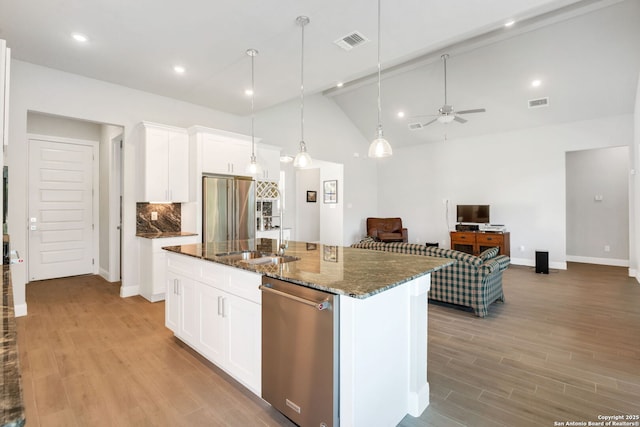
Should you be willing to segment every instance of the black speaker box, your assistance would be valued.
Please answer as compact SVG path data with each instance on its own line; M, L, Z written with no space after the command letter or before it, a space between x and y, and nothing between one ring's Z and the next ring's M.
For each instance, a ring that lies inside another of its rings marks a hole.
M548 252L544 251L536 251L536 255L535 272L543 274L549 274L549 257Z

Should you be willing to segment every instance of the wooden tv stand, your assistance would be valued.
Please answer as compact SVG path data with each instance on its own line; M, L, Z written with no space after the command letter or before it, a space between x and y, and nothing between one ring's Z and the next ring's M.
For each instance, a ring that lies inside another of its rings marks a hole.
M494 232L472 231L450 231L451 249L471 254L477 256L485 250L492 247L499 247L500 251L499 254L502 255L510 256L510 232Z

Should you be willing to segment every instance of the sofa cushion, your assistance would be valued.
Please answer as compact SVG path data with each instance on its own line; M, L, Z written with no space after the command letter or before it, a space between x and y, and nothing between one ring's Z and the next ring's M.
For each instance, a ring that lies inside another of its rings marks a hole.
M483 260L476 256L462 252L450 249L434 247L425 247L426 255L437 257L449 258L464 262L469 264L477 268L483 263Z
M402 233L396 233L378 232L378 237L380 241L387 242L402 242L403 238Z
M499 251L499 247L495 247L487 249L477 256L484 261L493 258L498 255Z

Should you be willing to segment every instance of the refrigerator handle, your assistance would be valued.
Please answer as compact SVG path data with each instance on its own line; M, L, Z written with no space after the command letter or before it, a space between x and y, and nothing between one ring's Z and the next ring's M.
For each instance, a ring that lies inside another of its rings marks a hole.
M228 205L227 214L227 225L227 240L235 240L235 214L234 191L235 187L232 179L227 181L227 207Z

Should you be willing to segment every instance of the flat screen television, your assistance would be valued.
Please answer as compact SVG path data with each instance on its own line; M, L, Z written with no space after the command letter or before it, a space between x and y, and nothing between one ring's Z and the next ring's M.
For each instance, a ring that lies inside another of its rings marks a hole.
M490 205L457 205L457 210L456 217L458 223L490 223Z

